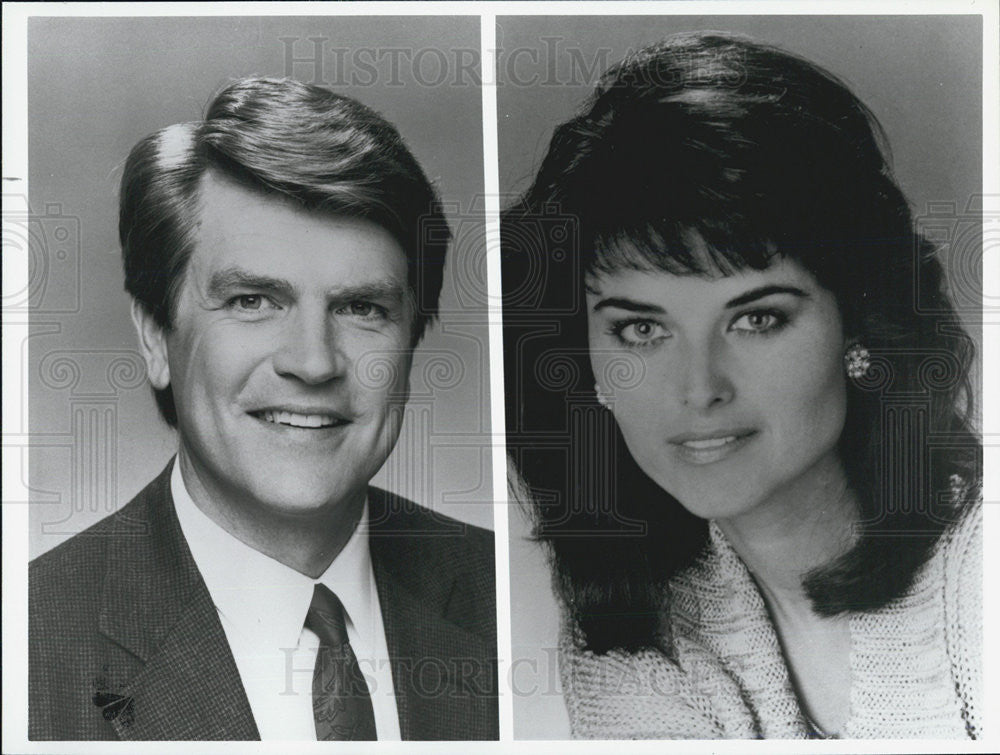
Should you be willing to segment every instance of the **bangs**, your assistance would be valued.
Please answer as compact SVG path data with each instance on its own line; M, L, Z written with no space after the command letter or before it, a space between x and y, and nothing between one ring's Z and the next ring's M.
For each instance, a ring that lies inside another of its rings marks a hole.
M581 261L586 272L597 273L625 269L657 270L679 275L728 275L745 268L762 269L769 265L777 248L785 248L796 221L788 212L792 195L805 193L789 187L788 173L767 169L775 164L760 123L745 128L751 135L738 134L721 117L700 123L713 100L690 102L689 97L664 100L637 113L630 109L607 127L611 135L574 155L574 171L560 177L559 203L563 212L578 219ZM593 124L580 120L571 128L588 135Z
M619 224L603 229L595 229L589 237L592 243L582 251L584 272L588 275L612 274L624 270L657 271L679 276L688 275L708 278L731 275L747 269L760 270L767 268L780 253L776 244L769 238L737 228L717 226L706 223L692 225L677 223L646 223Z

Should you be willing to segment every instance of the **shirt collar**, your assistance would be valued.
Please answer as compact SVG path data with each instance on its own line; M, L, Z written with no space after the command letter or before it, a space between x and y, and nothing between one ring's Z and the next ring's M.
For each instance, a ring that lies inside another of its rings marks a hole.
M361 519L345 546L319 579L313 579L258 551L239 540L206 515L193 501L183 481L179 460L175 460L171 476L171 492L181 529L217 610L251 648L297 648L316 582L320 582L336 593L345 607L348 623L365 638L373 632L374 588L367 533L368 505L366 500Z

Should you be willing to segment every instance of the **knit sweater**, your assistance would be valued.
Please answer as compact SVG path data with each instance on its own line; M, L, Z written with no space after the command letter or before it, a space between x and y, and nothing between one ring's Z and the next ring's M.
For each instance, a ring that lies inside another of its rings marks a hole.
M814 735L798 703L774 628L761 595L748 570L715 523L711 523L708 548L694 564L674 577L669 584L670 608L665 617L663 646L631 654L616 650L601 656L581 649L578 633L564 629L561 644L560 668L573 737L594 739L669 738L805 738ZM982 505L977 505L945 533L906 596L877 611L850 617L852 680L849 717L841 736L848 738L981 738L982 538Z

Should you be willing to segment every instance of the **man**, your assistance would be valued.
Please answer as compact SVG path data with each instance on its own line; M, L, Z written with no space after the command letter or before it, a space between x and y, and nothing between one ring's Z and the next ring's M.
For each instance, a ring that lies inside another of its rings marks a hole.
M29 738L38 739L494 739L498 736L493 543L491 534L433 513L367 485L397 443L413 349L436 312L448 235L434 191L395 129L377 114L348 98L290 80L247 79L227 87L210 105L205 120L168 127L139 142L126 163L121 188L120 231L127 289L151 384L163 417L178 430L178 455L154 481L123 509L32 562L30 570Z

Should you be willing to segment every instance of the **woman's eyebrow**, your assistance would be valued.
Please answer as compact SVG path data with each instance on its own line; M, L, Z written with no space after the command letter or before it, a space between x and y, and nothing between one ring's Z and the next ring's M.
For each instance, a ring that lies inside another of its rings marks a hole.
M804 290L795 286L785 285L776 285L772 284L752 289L730 300L726 303L725 308L734 308L751 302L764 297L776 294L787 294L802 298L809 298L810 294Z
M637 301L622 297L609 297L596 303L593 308L595 312L605 308L616 308L628 311L649 314L666 314L666 311L661 307L654 304Z
M737 307L774 294L786 294L802 298L809 298L810 294L799 287L788 285L771 284L752 289L730 300L725 304L725 308ZM651 314L666 314L666 310L660 306L655 304L633 300L625 297L610 297L601 300L592 307L595 312L605 308L616 308L632 312Z

